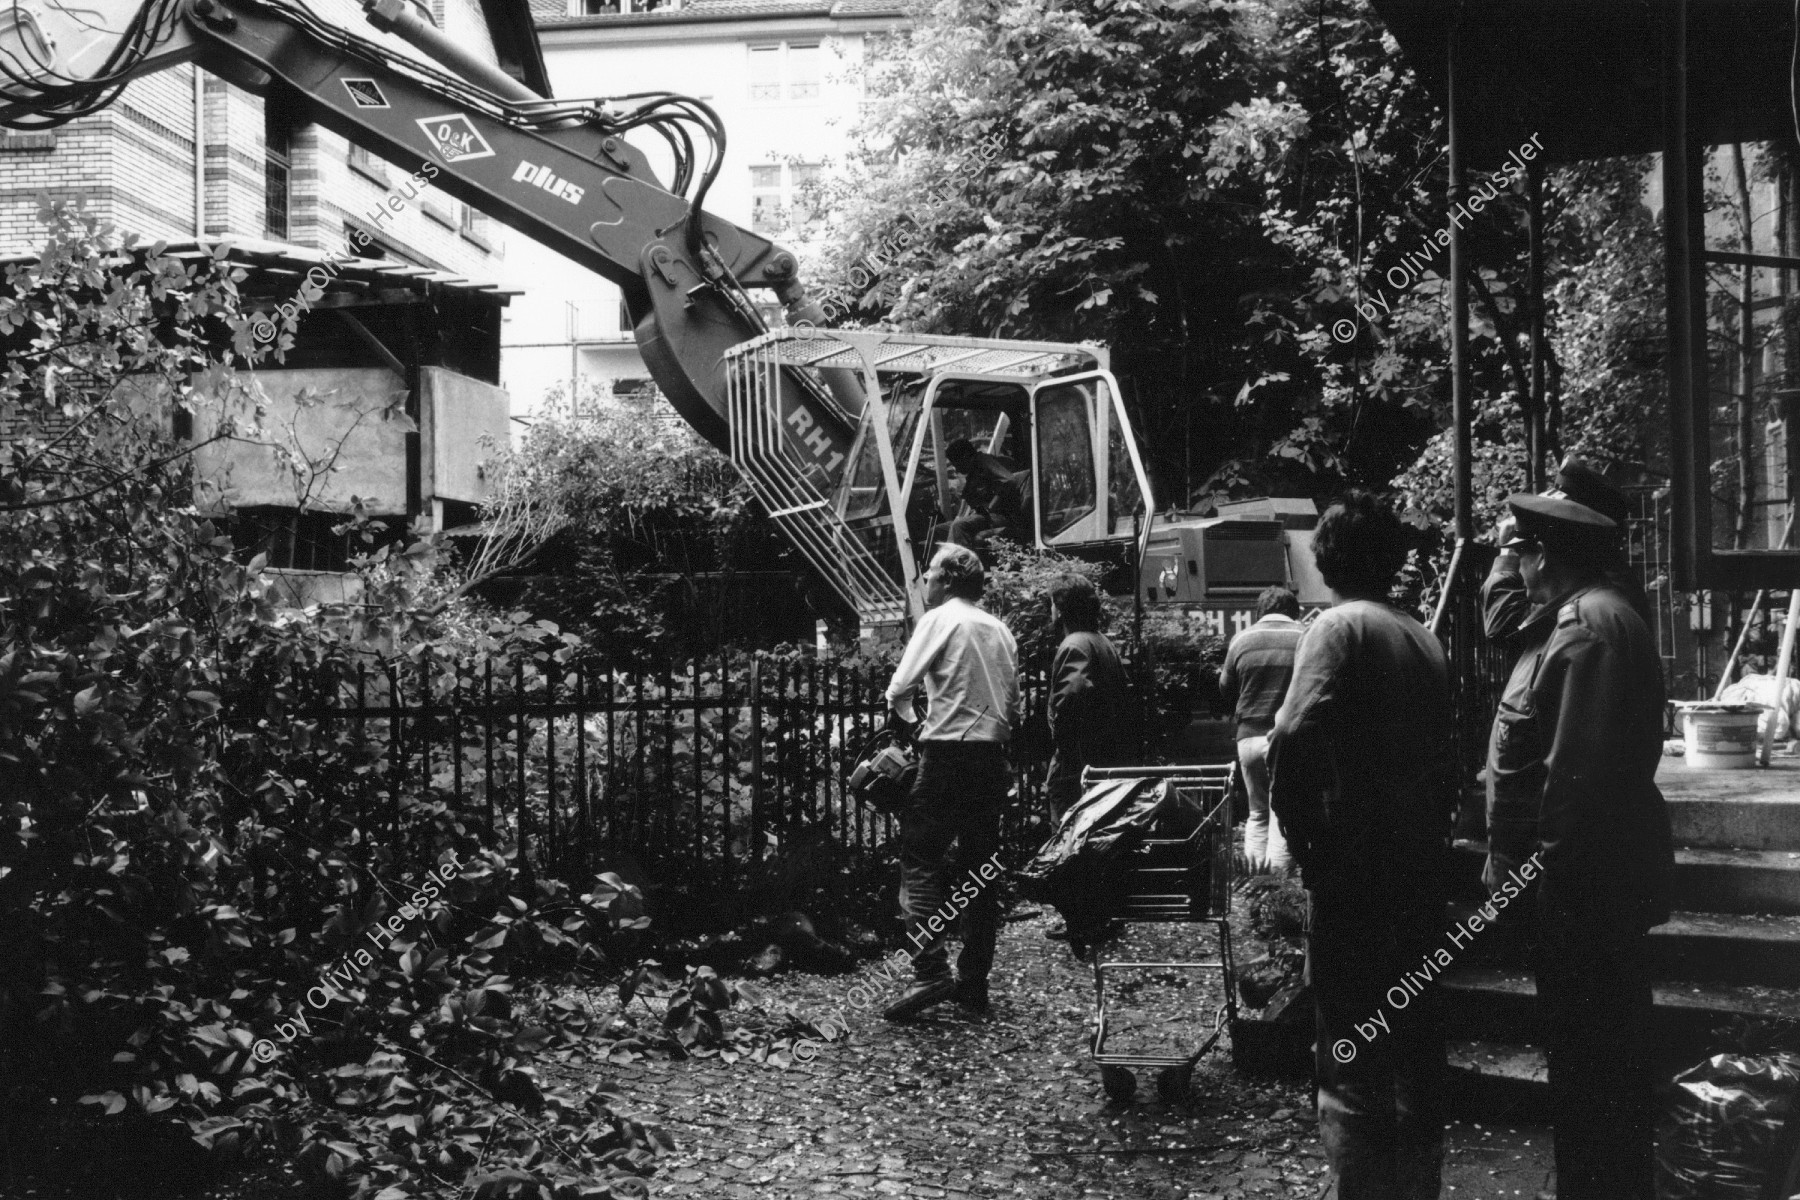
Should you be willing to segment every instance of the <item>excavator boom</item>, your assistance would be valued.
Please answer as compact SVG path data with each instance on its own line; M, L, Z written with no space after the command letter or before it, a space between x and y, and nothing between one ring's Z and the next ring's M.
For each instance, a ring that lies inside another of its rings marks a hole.
M249 0L24 0L0 12L0 125L29 129L55 125L106 105L129 80L187 60L257 93L284 90L317 121L408 171L424 170L447 193L606 277L621 288L644 359L672 405L697 431L720 448L728 446L723 352L766 331L746 289L770 288L800 316L809 315L794 256L765 238L704 212L699 204L723 153L723 130L705 104L670 94L565 103L542 99L482 63L458 62L463 71L486 70L483 88L429 59L328 24L299 4ZM847 459L860 415L860 393L840 380L836 396L812 378L788 375L781 400L785 415L800 410L809 438L794 437L794 450L833 480ZM665 183L626 135L641 130L661 134L676 151L676 179ZM424 24L395 0L369 1L376 24L404 38Z

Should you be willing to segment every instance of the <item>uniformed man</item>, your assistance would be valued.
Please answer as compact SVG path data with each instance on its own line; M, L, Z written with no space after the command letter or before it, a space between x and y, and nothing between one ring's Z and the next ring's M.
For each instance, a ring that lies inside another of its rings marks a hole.
M1485 881L1491 891L1514 897L1535 892L1537 994L1547 1050L1559 1198L1563 1200L1650 1200L1653 1195L1653 1119L1647 931L1669 917L1667 886L1673 860L1668 813L1654 779L1662 748L1664 683L1652 635L1627 593L1606 577L1616 558L1617 524L1603 513L1561 495L1516 495L1507 500L1516 528L1502 548L1515 555L1533 615L1525 623L1533 632L1512 671L1493 726L1487 768L1489 844Z
M1604 572L1608 581L1623 590L1647 624L1651 613L1640 580L1629 568L1622 539L1632 506L1629 497L1590 466L1572 457L1565 460L1547 497L1572 500L1605 516L1617 526ZM1531 619L1534 614L1520 573L1518 556L1504 548L1516 529L1513 518L1502 519L1495 537L1502 547L1481 590L1485 630L1489 639L1501 643L1515 653L1541 640L1542 626Z

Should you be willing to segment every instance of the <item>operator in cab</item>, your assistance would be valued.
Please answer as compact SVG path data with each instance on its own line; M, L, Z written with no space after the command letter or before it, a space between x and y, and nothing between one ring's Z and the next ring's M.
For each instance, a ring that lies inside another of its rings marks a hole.
M945 448L945 458L952 472L962 479L961 500L967 511L952 519L949 539L956 544L979 550L994 537L1003 537L1024 543L1031 541L1030 500L1030 471L1015 470L1007 460L993 454L980 451L967 439L956 439Z

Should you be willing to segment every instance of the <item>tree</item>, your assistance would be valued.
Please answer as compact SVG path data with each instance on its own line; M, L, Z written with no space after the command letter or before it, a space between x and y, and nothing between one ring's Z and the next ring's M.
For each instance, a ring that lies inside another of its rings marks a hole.
M834 223L820 268L846 317L945 332L1108 341L1164 498L1253 493L1329 495L1346 484L1401 488L1425 521L1442 519L1449 408L1446 172L1443 119L1364 0L1248 0L1235 4L1085 0L938 0L871 71L871 110L833 201ZM1623 161L1549 173L1552 320L1570 314L1551 373L1563 376L1566 445L1653 448L1657 435L1630 417L1652 370L1642 346L1620 361L1617 340L1645 334L1649 221L1631 181L1638 164ZM1519 442L1526 356L1524 172L1512 168L1470 180L1483 209L1464 221L1471 263L1471 362L1482 489L1502 495L1523 483Z
M1429 427L1433 383L1396 379L1428 323L1404 323L1398 345L1360 359L1329 335L1332 320L1352 315L1360 245L1390 239L1429 185L1435 116L1408 74L1395 69L1367 7L1349 3L1138 3L1134 0L939 0L872 77L873 106L835 207L840 214L822 267L852 316L947 332L1108 341L1134 403L1164 496L1248 488L1327 489L1343 478L1386 480Z

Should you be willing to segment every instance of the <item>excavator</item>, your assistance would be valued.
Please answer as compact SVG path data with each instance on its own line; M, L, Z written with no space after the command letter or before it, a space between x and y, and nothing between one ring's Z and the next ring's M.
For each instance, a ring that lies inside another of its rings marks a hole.
M296 103L310 119L408 171L434 164L434 186L603 276L621 289L643 359L672 406L698 433L726 452L778 528L869 631L902 629L923 611L919 568L959 512L944 451L962 438L1006 465L1029 497L1028 536L1040 547L1113 562L1123 590L1137 590L1156 509L1142 459L1104 347L830 328L791 251L705 211L704 200L722 165L727 136L712 108L671 92L572 101L543 97L449 39L406 0L364 0L363 17L379 37L354 34L293 0L13 0L0 14L0 126L29 130L55 127L110 104L129 81L186 61L255 93ZM674 163L661 178L641 144L658 137ZM787 323L769 329L755 296L772 292Z

